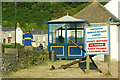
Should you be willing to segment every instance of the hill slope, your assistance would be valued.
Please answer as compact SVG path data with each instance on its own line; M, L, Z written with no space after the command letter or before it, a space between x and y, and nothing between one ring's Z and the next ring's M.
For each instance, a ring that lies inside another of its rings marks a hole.
M29 30L27 29L31 30L32 28L37 29L47 29L47 24L44 23L44 21L47 21L59 18L67 14L67 12L72 16L82 9L89 5L91 3L89 2L37 2L39 3L35 2L19 2L18 4L17 2L16 9L16 19L17 19L16 21L20 23L20 26L22 30ZM14 27L15 23L15 3L13 2L6 2L2 3L2 26L5 27ZM101 4L104 4L102 5L106 4L106 2Z

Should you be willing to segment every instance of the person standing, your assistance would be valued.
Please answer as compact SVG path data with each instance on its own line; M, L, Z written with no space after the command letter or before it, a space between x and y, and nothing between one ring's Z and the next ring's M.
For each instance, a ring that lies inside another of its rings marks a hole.
M27 49L32 50L32 45L31 41L33 41L33 36L28 29L27 33L26 33L23 35L24 45L25 50L29 50Z

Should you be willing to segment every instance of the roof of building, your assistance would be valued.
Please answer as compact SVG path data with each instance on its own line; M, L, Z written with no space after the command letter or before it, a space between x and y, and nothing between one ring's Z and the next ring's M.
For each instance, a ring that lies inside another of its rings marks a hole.
M15 27L2 27L2 31L15 31Z
M120 21L118 18L117 18L111 13L101 4L98 2L94 2L92 3L85 8L74 15L75 18L80 19L86 20L90 23L102 23L107 22L110 18L114 18L116 21Z
M86 21L81 19L77 19L71 16L70 17L67 13L67 15L62 17L58 19L53 20L45 22L46 23L61 23L74 22L74 23L77 22L88 22Z
M42 29L40 30L32 30L31 33L34 34L48 34L48 30L46 29Z

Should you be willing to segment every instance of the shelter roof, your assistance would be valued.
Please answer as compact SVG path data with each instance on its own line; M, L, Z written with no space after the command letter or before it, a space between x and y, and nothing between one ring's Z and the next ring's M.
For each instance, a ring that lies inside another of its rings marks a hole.
M61 23L74 22L74 23L77 22L88 22L85 20L79 19L73 18L75 17L69 16L67 13L67 15L62 17L58 19L52 20L44 23Z
M117 18L111 13L101 4L98 2L94 2L92 3L85 8L74 15L74 17L78 19L82 19L86 20L90 23L103 23L109 21L110 18L114 18L116 22L117 21L120 21L118 18Z

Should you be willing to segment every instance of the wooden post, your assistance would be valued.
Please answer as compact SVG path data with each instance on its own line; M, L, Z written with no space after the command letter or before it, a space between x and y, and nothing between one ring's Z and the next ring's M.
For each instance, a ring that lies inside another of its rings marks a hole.
M104 62L108 62L109 58L109 55L104 55Z
M86 58L87 62L86 60L86 73L89 73L90 65L89 66L90 60L89 59L89 55L86 56L87 60Z

